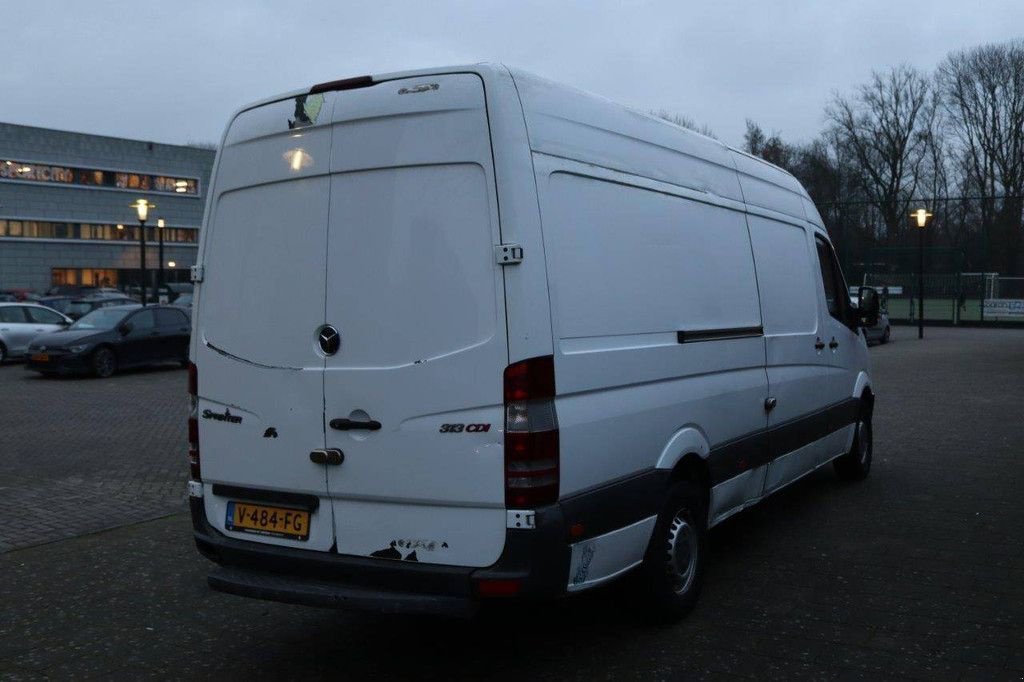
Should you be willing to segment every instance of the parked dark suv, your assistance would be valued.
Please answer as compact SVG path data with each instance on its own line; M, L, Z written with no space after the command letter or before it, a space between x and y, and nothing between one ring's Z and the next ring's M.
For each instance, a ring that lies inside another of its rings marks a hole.
M109 377L119 369L169 362L187 365L190 322L184 311L172 306L143 306L135 304L100 308L85 315L65 330L41 335L35 338L29 346L27 368L46 374L93 373L100 377Z

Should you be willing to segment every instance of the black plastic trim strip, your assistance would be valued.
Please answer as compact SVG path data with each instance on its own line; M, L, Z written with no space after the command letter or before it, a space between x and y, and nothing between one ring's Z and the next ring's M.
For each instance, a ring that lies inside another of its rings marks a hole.
M310 95L333 91L356 89L371 86L375 84L371 76L361 76L336 80L313 85L309 92Z
M671 471L663 469L651 469L565 498L560 501L567 531L577 524L582 525L583 533L569 539L574 542L604 534L629 525L658 513L664 501L668 488Z
M861 412L861 399L851 397L820 410L711 448L708 460L712 487L820 439L856 421Z
M627 526L659 513L670 484L671 470L651 469L563 498L560 502L568 542L576 542L601 535ZM860 412L860 399L850 398L820 410L773 427L755 432L712 448L708 460L712 487L768 463L774 459L822 438L830 433L856 421ZM568 535L578 523L583 533L574 536Z
M682 330L677 331L677 342L681 344L686 343L719 340L762 337L763 335L763 326L757 326L755 327L723 328L719 329L697 330L686 331Z
M320 501L317 496L298 493L257 489L221 484L213 484L212 491L214 495L227 498L247 500L255 502L263 502L298 508L312 512L318 510Z

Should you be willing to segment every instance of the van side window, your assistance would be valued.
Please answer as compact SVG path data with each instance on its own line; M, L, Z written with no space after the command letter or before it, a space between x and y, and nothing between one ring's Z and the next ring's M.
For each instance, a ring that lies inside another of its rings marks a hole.
M818 298L815 285L817 278L815 263L808 247L806 231L801 227L748 214L748 219L760 290L763 294L760 298L763 315L763 328L766 336L815 333L818 323Z
M831 316L845 323L846 317L846 309L842 278L832 250L826 241L817 235L815 239L828 312Z

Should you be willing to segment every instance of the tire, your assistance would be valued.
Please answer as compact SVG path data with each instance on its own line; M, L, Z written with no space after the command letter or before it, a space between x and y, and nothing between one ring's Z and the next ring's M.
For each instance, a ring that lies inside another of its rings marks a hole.
M883 334L880 340L880 343L885 344L889 342L891 333L890 328L888 325L885 329Z
M855 435L850 451L835 460L833 464L837 474L841 479L851 481L862 480L866 478L870 472L873 452L873 442L871 416L863 411L855 424Z
M0 343L0 365L2 365L8 358L6 346L2 343Z
M666 503L658 517L645 558L638 576L645 614L660 623L671 623L685 616L697 602L702 586L707 554L707 521L706 496L700 486L690 481L678 481L670 489Z
M117 360L115 354L110 348L103 346L94 351L92 358L92 366L94 374L100 378L107 378L111 376L116 372L117 366Z

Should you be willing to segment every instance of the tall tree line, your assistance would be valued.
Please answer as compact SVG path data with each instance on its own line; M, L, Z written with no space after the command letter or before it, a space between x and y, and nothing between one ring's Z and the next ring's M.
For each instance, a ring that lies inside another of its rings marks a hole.
M999 272L1006 275L1024 275L1024 39L950 53L931 75L905 65L873 73L868 81L851 92L834 94L825 112L826 128L810 144L787 144L778 132L767 133L755 122L748 119L744 149L788 170L802 182L816 203L850 273L904 269L899 248L880 249L875 247L911 247L917 244L917 234L908 214L922 204L936 215L926 235L930 247L947 247L947 257L935 259L936 269Z

